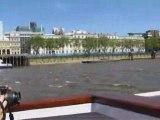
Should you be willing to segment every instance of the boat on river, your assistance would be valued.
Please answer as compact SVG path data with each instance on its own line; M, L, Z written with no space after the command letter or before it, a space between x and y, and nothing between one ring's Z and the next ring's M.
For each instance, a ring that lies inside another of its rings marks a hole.
M22 119L29 120L39 120L37 119L44 120L77 120L81 119L90 120L159 120L160 118L160 102L159 100L160 96L152 96L151 98L147 99L143 94L131 95L126 95L104 94L88 95L90 94L86 95L81 95L72 97L64 98L57 98L41 100L33 101L22 103L11 108L12 113L13 111L14 119L17 120L24 120Z
M99 63L110 62L114 62L122 60L120 59L96 59L94 60L85 60L81 62L84 63Z
M2 59L0 59L0 69L5 68L12 68L14 66L12 64L8 63L4 63Z

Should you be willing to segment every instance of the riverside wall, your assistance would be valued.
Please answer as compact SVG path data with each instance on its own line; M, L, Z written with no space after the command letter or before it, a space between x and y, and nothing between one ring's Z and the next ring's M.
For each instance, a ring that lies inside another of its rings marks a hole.
M110 54L108 55L96 55L80 56L58 56L60 57L56 56L48 56L34 57L36 56L32 57L29 57L29 64L32 65L38 65L53 64L69 63L81 63L82 61L89 60L99 60L103 59L108 60L128 60L130 59L128 54ZM136 53L138 54L133 54L133 60L138 59L151 59L151 54L147 53ZM156 58L160 58L160 55L157 55Z

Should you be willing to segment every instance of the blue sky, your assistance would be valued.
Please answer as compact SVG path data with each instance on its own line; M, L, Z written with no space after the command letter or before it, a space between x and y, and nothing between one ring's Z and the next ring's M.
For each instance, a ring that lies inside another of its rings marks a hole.
M64 27L65 31L69 31L77 29L81 29L86 30L90 32L98 32L109 33L113 34L116 33L119 35L125 35L129 32L143 32L149 29L160 29L160 0L1 0L0 5L0 20L2 20L4 25L4 31L11 31L15 29L17 25L28 25L29 21L36 21L38 25L43 25L46 33L51 33L53 27Z

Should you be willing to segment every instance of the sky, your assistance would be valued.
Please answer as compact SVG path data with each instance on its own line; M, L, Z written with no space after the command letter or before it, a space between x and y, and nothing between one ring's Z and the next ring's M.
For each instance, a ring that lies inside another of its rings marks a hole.
M96 33L94 32L103 33L107 33L119 35L126 35L130 32L144 32L150 29L160 29L160 0L0 0L0 20L3 21L4 31L5 32L13 31L18 25L28 25L30 21L35 21L40 27L41 23L45 29L45 33L51 33L53 27L63 27L66 33L73 30L85 30L89 32Z

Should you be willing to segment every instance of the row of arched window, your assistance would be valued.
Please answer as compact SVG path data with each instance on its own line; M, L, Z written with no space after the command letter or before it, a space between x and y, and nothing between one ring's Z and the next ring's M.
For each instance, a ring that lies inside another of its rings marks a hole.
M10 54L10 50L8 48L7 50L3 49L1 50L0 48L0 55Z

